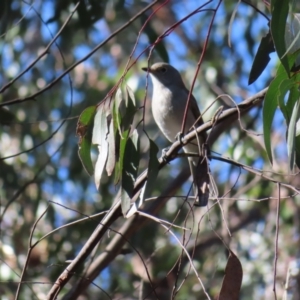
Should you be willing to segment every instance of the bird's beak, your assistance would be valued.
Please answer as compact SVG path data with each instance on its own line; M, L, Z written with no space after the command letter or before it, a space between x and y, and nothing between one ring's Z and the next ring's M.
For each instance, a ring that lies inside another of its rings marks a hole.
M151 69L147 67L144 67L140 69L144 70L143 71L147 72L151 72Z

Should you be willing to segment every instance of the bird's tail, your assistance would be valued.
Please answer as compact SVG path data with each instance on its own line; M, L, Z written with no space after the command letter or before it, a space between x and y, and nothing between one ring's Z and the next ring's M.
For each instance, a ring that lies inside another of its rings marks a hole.
M209 168L207 162L207 160L202 158L197 159L193 158L189 158L189 162L192 175L193 179L193 185L194 195L196 199L195 204L193 205L197 206L202 207L207 205L209 197L210 180L209 173Z

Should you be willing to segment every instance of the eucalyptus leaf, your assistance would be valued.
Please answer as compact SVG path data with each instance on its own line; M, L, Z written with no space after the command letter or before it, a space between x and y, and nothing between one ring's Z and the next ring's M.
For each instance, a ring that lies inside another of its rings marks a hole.
M271 0L271 12L272 16L270 26L272 36L274 43L275 48L279 58L287 73L289 76L290 70L286 53L285 35L286 29L286 24L289 8L289 1L275 0Z
M94 168L92 163L90 151L91 153L92 126L96 110L96 106L92 106L87 108L81 113L78 120L76 132L79 137L78 148L78 154L84 168L90 176L92 176L94 172Z
M137 176L138 171L140 151L139 146L139 137L137 131L138 130L134 130L131 135L128 139L125 148L123 159L122 175L121 184L122 191L121 192L121 203L122 211L125 217L130 207L130 202L132 197L132 193L134 188L134 184Z
M295 105L293 111L291 119L289 124L288 131L287 141L287 145L289 164L290 170L292 170L294 166L295 162L295 155L296 147L295 143L296 133L296 124L299 119L300 104L299 100L298 100Z
M94 174L96 186L99 190L101 178L107 161L108 153L108 148L107 135L109 131L108 126L108 122L107 118L109 115L109 104L107 99L105 102L100 104L98 107L94 120L93 134L92 139L92 143L98 145L98 150L99 152L95 167L95 174Z

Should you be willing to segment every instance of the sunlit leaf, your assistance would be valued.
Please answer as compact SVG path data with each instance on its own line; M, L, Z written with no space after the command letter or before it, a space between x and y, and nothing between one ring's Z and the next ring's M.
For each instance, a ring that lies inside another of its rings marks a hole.
M295 162L298 168L300 168L300 120L298 120L298 122L296 124L295 142Z
M99 153L95 167L95 183L98 190L100 185L101 178L104 170L108 155L108 144L107 140L108 128L108 119L107 121L108 113L108 100L105 102L98 106L96 114L94 120L93 134L92 139L92 143L98 145L98 149Z
M295 104L292 115L288 128L287 144L289 163L290 170L292 170L294 166L295 162L295 153L296 147L295 143L296 133L296 124L299 119L300 104L299 99Z
M116 156L115 139L115 135L114 124L113 120L110 120L109 128L107 136L108 148L108 156L106 165L106 169L108 176L112 176L111 175L114 169L116 161Z
M119 87L115 95L113 109L113 117L115 137L115 155L117 162L115 165L115 179L114 181L117 185L122 176L124 148L127 141L127 138L132 126L133 119L136 111L136 104L134 94L130 88L125 84L125 90Z
M284 72L280 78L282 80L279 85L278 94L277 98L279 106L286 120L288 118L288 114L286 110L285 98L287 94L293 86L294 84L293 80L289 79L291 78L287 78L283 79L283 77L287 75Z
M131 88L127 85L125 86L128 96L131 100L134 105L135 106L136 106L136 102L134 94Z
M289 124L294 108L295 104L299 99L300 94L299 92L298 85L294 82L293 86L291 87L289 91L289 95L287 103L285 107L286 115L287 115L286 120L287 124ZM299 76L300 78L300 74L296 76Z

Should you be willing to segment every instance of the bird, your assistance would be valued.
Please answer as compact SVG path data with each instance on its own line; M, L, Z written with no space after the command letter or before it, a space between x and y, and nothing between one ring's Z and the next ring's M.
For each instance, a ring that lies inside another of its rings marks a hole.
M147 67L141 69L149 73L153 84L152 100L151 103L153 117L160 130L163 134L170 142L174 142L181 131L185 110L188 99L189 91L186 87L178 70L169 64L164 62L159 62ZM207 137L206 132L198 134L198 138L189 143L182 148L185 153L198 154L200 148L201 157L189 156L188 159L193 181L193 188L195 199L194 205L202 207L207 205L209 197L209 187L210 183L208 162L204 155L209 153L208 147L204 147ZM186 120L185 126L183 134L185 134L204 123L195 97L191 94Z

